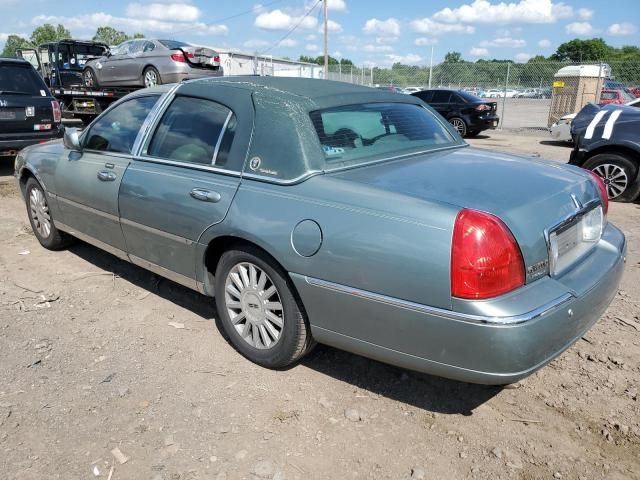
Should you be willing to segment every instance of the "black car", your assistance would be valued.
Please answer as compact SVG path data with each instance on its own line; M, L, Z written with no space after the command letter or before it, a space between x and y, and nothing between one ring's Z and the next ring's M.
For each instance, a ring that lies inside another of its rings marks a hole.
M571 132L574 144L569 163L592 171L603 179L609 198L615 201L629 202L637 199L640 194L640 109L631 105L619 105L615 104L603 105L587 104L577 115L571 125Z
M418 97L437 111L455 128L462 137L470 137L475 136L484 130L497 128L499 121L496 102L487 102L467 92L455 90L441 89L432 89L413 93L412 95Z
M63 131L60 106L58 102L52 95L43 80L30 63L22 59L8 58L0 58L0 156L15 156L18 150L32 144L45 142L53 139L62 137Z

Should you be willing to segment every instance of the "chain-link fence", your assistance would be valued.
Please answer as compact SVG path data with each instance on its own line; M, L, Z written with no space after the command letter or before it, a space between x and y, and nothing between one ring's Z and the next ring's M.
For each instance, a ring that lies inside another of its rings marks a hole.
M480 61L475 63L442 63L432 66L410 66L397 64L390 68L362 67L347 65L330 65L328 79L383 88L388 88L410 93L416 89L440 88L461 89L480 97L490 99L498 103L498 112L501 117L500 128L515 129L544 129L563 115L577 111L589 101L607 103L625 103L640 95L640 62L612 62L576 65L571 63L553 62L517 63Z

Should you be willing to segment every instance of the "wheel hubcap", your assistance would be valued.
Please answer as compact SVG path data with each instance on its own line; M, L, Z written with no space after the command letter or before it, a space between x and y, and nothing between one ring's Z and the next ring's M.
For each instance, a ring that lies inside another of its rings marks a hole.
M30 193L29 198L29 203L32 220L37 231L42 238L48 238L51 231L51 219L49 209L43 192L37 188L33 188Z
M93 78L90 72L85 72L84 77L86 87L87 86L92 87L93 85Z
M457 119L453 119L451 122L452 125L460 135L463 135L465 130L465 126L463 122L461 120Z
M621 195L626 189L628 185L628 178L624 169L616 165L610 164L603 164L594 168L593 171L602 178L607 190L609 199L613 199Z
M145 85L148 87L156 86L157 82L157 77L154 71L148 71L145 75Z
M236 265L230 270L225 282L225 305L229 316L234 327L240 336L250 345L258 349L269 349L274 347L280 339L284 323L284 313L279 293L275 285L265 271L253 263L245 262Z

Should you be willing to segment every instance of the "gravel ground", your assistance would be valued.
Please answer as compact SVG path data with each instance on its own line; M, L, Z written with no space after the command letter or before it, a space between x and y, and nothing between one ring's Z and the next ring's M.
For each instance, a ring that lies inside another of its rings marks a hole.
M505 388L470 385L403 370L323 346L289 370L278 372L262 369L241 358L224 339L215 322L213 301L80 242L65 252L50 252L41 248L30 231L23 203L12 182L10 162L1 159L0 174L0 452L0 478L10 480L72 479L151 480L242 479L433 479L482 478L555 479L640 479L640 403L638 396L640 365L640 251L640 209L638 204L612 204L609 219L623 229L629 240L628 263L619 294L601 321L584 338L548 366L518 384ZM496 131L472 141L476 146L567 161L568 148L541 144L541 138Z

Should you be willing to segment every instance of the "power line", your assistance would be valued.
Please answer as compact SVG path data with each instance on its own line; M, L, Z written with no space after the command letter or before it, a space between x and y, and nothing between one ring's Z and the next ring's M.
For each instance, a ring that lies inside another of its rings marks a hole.
M263 55L270 51L281 43L293 33L303 22L312 12L323 0L317 0L312 6L299 20L285 35L276 42L270 46L270 47L259 53L259 55Z

